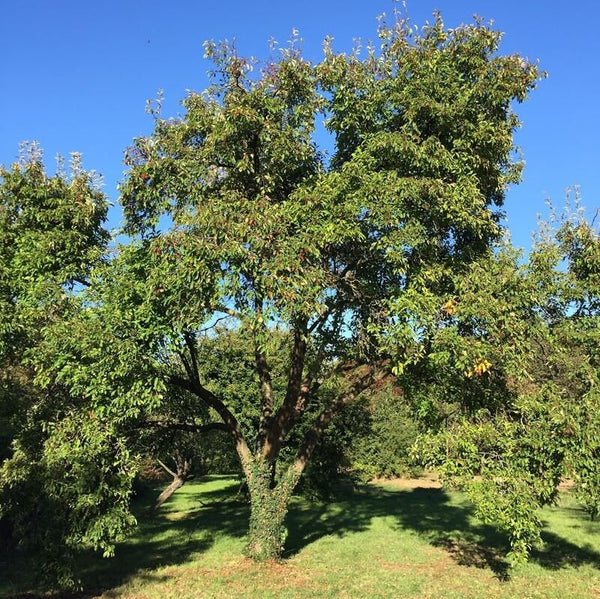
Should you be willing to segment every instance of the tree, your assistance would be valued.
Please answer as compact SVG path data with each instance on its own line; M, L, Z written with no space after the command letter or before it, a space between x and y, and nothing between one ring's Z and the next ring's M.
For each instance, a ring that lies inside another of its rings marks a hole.
M476 505L479 517L509 532L512 561L526 558L532 546L540 540L541 523L538 508L556 501L560 481L566 476L576 482L576 492L593 517L597 516L600 497L599 445L600 433L598 381L600 372L600 235L578 211L542 229L527 261L508 244L474 263L468 276L457 281L456 293L437 314L430 313L427 336L429 347L427 356L409 376L414 384L407 386L413 402L429 426L429 433L420 440L420 458L439 468L446 479L464 488Z
M81 422L82 398L71 394L61 385L47 384L43 389L35 383L37 351L48 330L77 311L79 289L88 285L92 265L101 259L108 237L102 226L106 215L107 203L94 174L83 171L79 154L72 155L70 174L66 174L61 164L55 175L46 174L40 148L35 143L24 145L19 163L0 170L0 517L19 543L48 556L47 564L58 578L70 576L62 568L61 559L69 548L64 546L92 538L101 547L108 536L114 537L116 528L102 539L101 522L107 518L104 504L96 513L95 523L90 524L90 518L80 518L84 513L91 517L94 493L100 505L108 499L95 485L94 475L109 452L115 465L119 459L119 443L113 445L108 434L102 438L103 425ZM87 440L85 455L73 443L77 438ZM115 502L113 513L119 510ZM124 518L131 520L128 511Z
M12 452L10 445L16 430L21 428L28 409L28 395L33 401L32 365L25 360L43 335L44 327L69 312L76 288L85 285L92 264L100 258L107 240L102 224L106 216L106 201L97 184L95 173L82 171L80 155L73 153L69 177L65 173L61 162L55 176L46 174L42 161L42 152L36 142L23 144L19 161L9 168L0 166L0 358L2 380L0 412L2 416L0 459L9 458Z
M414 333L412 309L424 297L439 297L453 287L453 278L501 235L500 210L507 184L519 180L520 164L513 160L513 132L518 123L510 104L523 100L538 78L536 67L517 55L498 55L499 34L480 23L448 31L439 17L416 33L403 21L379 29L380 48L368 47L365 55L336 53L326 41L324 61L314 65L302 57L297 39L255 75L252 62L238 56L230 45L207 43L205 52L215 63L212 86L202 94L190 93L184 101L185 116L166 120L156 113L153 135L137 139L125 155L129 170L120 192L130 239L110 264L95 271L84 309L69 324L58 323L43 352L53 379L87 400L95 416L127 426L150 417L177 390L203 405L229 431L250 489L251 507L248 555L258 560L279 557L285 539L283 522L290 496L332 418L365 391L400 372L401 366L416 357L405 352L402 342ZM201 366L202 332L224 317L252 349L253 359L243 380L257 379L258 400L251 408L231 404L223 387L210 385ZM281 460L283 444L302 422L307 428L290 459ZM318 147L316 129L321 117L334 147L331 156ZM275 375L273 362L285 363L285 376Z
M151 417L140 421L139 438L136 444L138 451L156 463L172 477L172 482L161 492L154 507L154 512L189 480L199 474L210 472L235 472L237 463L225 424L212 419L208 408L190 393L171 387L169 396L164 398L159 408L154 410ZM248 397L248 387L254 389L255 385L252 379L241 385L239 378L245 373L244 360L252 360L251 348L232 332L215 328L213 335L200 339L198 356L204 379L211 386L217 386L225 396L229 404L242 411L245 404L248 408L254 404ZM246 410L246 414L250 419L252 410Z
M420 467L412 460L411 451L419 434L418 422L401 387L397 383L393 385L389 384L373 392L366 407L366 414L362 414L362 434L354 435L347 449L350 465L363 480L370 480L374 478L391 478L422 473Z

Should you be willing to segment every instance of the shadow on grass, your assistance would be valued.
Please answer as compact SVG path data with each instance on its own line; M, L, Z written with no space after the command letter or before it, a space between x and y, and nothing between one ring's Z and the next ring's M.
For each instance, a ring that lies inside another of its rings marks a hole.
M134 537L118 546L116 560L101 560L95 555L90 555L82 564L82 581L86 589L106 589L120 585L134 574L156 577L152 570L165 566L181 564L191 560L193 556L209 549L213 544L217 536L241 537L246 534L250 507L236 494L240 484L231 479L225 479L223 488L199 491L197 486L186 485L178 491L177 501L168 501L157 513L150 515L149 510L155 500L156 492L148 492L138 499L136 509L139 525ZM225 477L205 477L202 482L218 480Z
M117 546L115 559L103 559L96 553L90 551L79 558L75 567L85 592L53 594L53 599L83 599L97 595L122 584L134 575L140 578L146 577L155 580L161 576L151 571L161 567L186 563L194 555L209 549L217 536L241 537L246 533L249 511L248 505L237 496L239 484L229 477L207 476L201 482L223 481L221 488L199 491L197 486L186 485L154 515L149 514L158 491L154 489L146 489L135 501L134 512L138 520L138 526L131 537ZM14 559L0 561L0 598L5 599L35 599L47 596L42 593L20 593L16 589L32 589L32 569L25 556L17 555Z
M420 488L401 490L388 490L378 487L368 487L332 504L322 504L317 508L303 509L299 506L291 510L287 521L289 534L286 546L286 556L293 555L309 544L326 535L342 535L367 529L374 517L393 517L398 530L412 530L434 546L443 547L459 565L490 569L500 581L508 578L509 565L504 558L509 549L508 538L493 527L478 523L473 517L473 508L467 504L457 504L444 489ZM600 553L590 545L580 546L546 529L542 534L543 546L532 551L531 562L536 563L549 570L556 570L568 566L575 567L587 564L600 569Z
M506 578L508 566L502 557L507 550L506 538L496 532L492 527L472 524L472 508L462 505L453 505L448 494L443 489L418 488L407 490L388 490L378 487L366 487L342 500L332 504L321 504L318 510L292 510L288 518L287 556L293 555L309 544L326 535L343 536L348 533L361 531L369 527L372 519L378 517L392 517L398 530L412 530L435 546L443 546L460 565L490 568L500 578Z
M506 538L491 527L479 524L472 519L472 507L458 502L442 489L419 488L404 490L367 486L345 495L344 499L330 503L310 502L295 497L287 520L288 536L284 557L289 557L326 535L340 536L369 529L374 517L387 517L398 530L411 530L433 545L444 548L458 564L472 567L489 568L501 579L507 578L508 565L503 558L508 548ZM151 572L159 567L186 563L194 555L209 549L217 536L241 538L246 534L249 508L237 495L238 484L231 479L225 479L221 488L202 490L195 486L183 487L178 493L177 501L168 501L154 517L148 517L147 511L156 496L151 492L138 499L136 510L139 515L140 524L134 537L119 545L116 559L106 560L90 554L81 559L79 571L86 592L62 597L90 597L107 591L123 583L132 576L160 579L161 575ZM579 546L549 530L543 533L544 547L532 552L532 561L549 570L588 564L600 569L600 554L590 546ZM0 564L0 580L11 573L11 564ZM11 586L0 584L0 597L10 597L3 590ZM34 594L19 596L34 599Z

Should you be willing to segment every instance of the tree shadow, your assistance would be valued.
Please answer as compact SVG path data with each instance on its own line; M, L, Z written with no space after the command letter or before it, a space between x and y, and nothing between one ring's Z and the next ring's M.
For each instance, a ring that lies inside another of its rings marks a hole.
M166 502L157 513L149 515L149 509L154 503L155 493L147 493L137 501L136 512L139 516L139 524L135 536L118 546L116 560L99 560L96 555L90 555L81 568L84 588L105 589L121 585L134 574L141 571L146 576L155 576L152 571L161 567L178 565L191 560L194 555L204 552L212 546L217 536L243 537L246 533L249 514L249 506L237 496L238 483L232 481L221 488L199 492L195 486L185 486L178 490L178 502ZM214 480L219 477L204 477L202 481Z
M133 509L138 521L138 526L131 537L117 545L114 559L104 559L94 552L86 552L77 559L76 567L84 592L66 592L51 596L57 599L83 599L101 594L123 584L134 575L155 578L159 576L152 571L165 566L172 566L188 562L193 556L209 549L218 535L242 537L246 534L249 512L248 505L237 497L238 483L229 477L207 476L201 482L223 478L227 479L223 487L199 492L196 486L184 486L177 493L177 501L166 502L157 513L150 516L149 512L154 503L157 493L157 489L146 489L136 498ZM4 599L35 599L48 596L44 591L21 593L16 589L30 589L35 586L27 577L27 572L32 572L33 564L28 562L27 556L17 554L12 558L0 563L0 596Z
M508 576L508 565L504 558L508 548L507 538L492 527L477 522L473 517L473 508L442 489L421 488L407 489L390 489L373 486L364 486L333 502L309 502L301 498L294 498L287 520L288 535L284 557L291 557L321 537L335 535L340 537L368 529L375 517L391 518L396 529L412 531L434 546L443 548L461 566L490 569L501 581ZM140 515L139 525L135 535L118 546L115 559L105 560L91 553L82 557L78 566L85 593L61 595L61 599L85 598L105 593L124 583L134 575L155 580L162 576L154 571L161 567L182 564L210 548L219 535L242 539L247 533L249 506L237 495L238 485L233 479L227 479L220 488L202 490L195 486L185 486L177 492L177 501L168 501L154 517L147 517L147 510L154 503L155 493L151 492L139 497L136 503L136 513ZM532 552L532 561L549 570L556 570L566 566L575 567L587 564L600 569L600 553L588 545L574 543L549 530L542 533L544 544ZM0 596L36 599L36 594L12 595L1 592L9 586L0 584ZM0 580L18 566L0 563ZM585 526L583 515L571 514L575 524Z
M288 535L285 556L291 556L323 536L332 535L342 536L367 529L375 517L394 517L397 530L411 530L434 546L444 548L457 564L468 567L485 568L491 570L499 580L507 580L511 569L505 557L510 548L507 536L491 526L477 522L473 516L474 508L466 503L457 505L445 490L436 488L419 488L400 490L389 490L378 487L367 487L332 504L320 504L306 508L298 506L291 510L287 521ZM542 534L543 546L532 550L531 561L547 569L556 570L567 566L576 567L588 564L600 570L600 553L590 545L578 545L546 529ZM594 531L600 532L600 528L596 526Z
M506 539L490 526L472 524L472 507L451 505L449 493L441 489L419 488L408 490L388 490L378 487L365 487L332 504L319 504L317 508L291 510L287 521L288 535L285 556L291 556L323 536L331 535L344 536L350 533L366 530L370 525L373 518L394 516L396 529L413 530L433 545L444 547L457 562L462 565L490 568L500 578L505 578L509 567L502 557L507 549Z

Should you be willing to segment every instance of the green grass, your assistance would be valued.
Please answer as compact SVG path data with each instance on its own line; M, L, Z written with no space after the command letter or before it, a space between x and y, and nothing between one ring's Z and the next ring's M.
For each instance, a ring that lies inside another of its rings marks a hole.
M391 486L367 486L330 505L295 498L287 522L289 531L284 562L273 564L256 564L241 557L249 509L236 497L237 483L225 477L213 477L208 481L185 485L154 518L140 517L140 525L135 536L118 547L116 559L108 560L87 556L80 565L85 591L82 597L135 599L204 597L243 598L339 597L524 598L579 598L600 597L600 523L590 522L569 495L563 495L559 506L544 509L544 544L533 552L531 561L509 573L502 557L506 549L506 538L473 519L471 508L460 494L437 489L401 489ZM25 565L0 563L0 597L15 595L27 590ZM138 507L142 515L154 496L142 497Z

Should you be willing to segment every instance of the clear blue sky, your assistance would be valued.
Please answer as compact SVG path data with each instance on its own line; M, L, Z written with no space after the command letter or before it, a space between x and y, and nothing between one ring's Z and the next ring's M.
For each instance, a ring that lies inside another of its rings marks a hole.
M50 160L57 152L82 151L86 169L96 169L105 175L106 192L114 203L117 199L116 184L123 174L122 152L135 136L150 133L151 119L144 111L146 99L155 97L159 87L165 90L164 116L176 116L186 89L201 90L206 86L207 61L203 60L202 41L235 38L240 53L264 58L269 54L268 39L288 40L292 27L299 28L307 57L319 59L322 37L332 34L335 48L348 51L354 37L376 38L376 15L392 11L393 3L386 0L304 0L300 2L177 0L166 2L130 0L18 0L3 2L0 26L0 163L10 164L17 156L19 141L38 139ZM421 24L438 8L448 27L471 21L474 13L493 20L497 28L505 32L502 52L517 52L537 60L549 76L517 111L524 123L516 138L527 162L522 185L509 191L506 207L512 238L518 245L527 246L539 212L544 213L546 197L562 206L565 188L579 184L584 205L592 212L600 206L600 37L597 32L597 5L589 0L518 0L407 0L412 23ZM118 211L112 211L112 226L118 225Z

